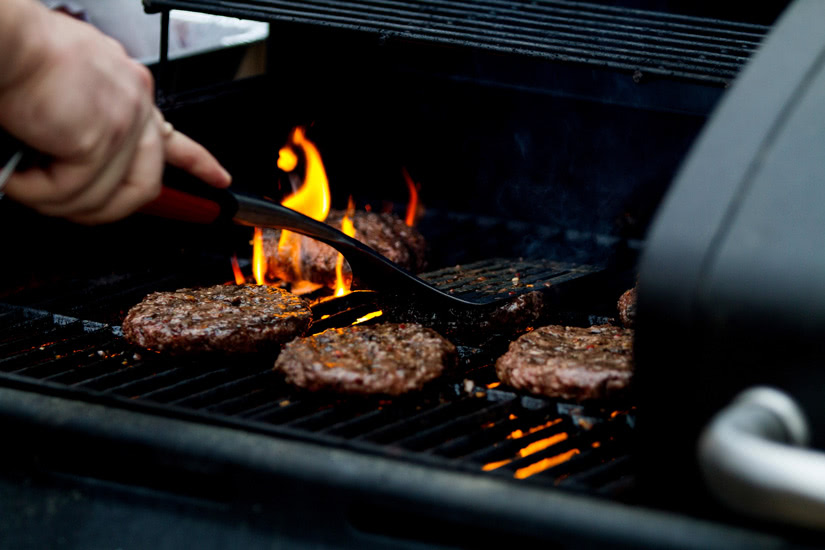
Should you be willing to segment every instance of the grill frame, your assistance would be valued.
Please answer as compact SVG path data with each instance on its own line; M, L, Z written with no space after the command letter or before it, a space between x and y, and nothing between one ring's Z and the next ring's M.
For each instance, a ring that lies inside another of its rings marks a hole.
M161 505L175 509L161 518L171 533L202 537L221 529L175 523L176 515L221 516L220 522L242 531L231 540L250 540L250 548L264 548L274 540L300 540L304 544L338 547L382 548L450 547L505 541L549 542L570 548L598 544L606 548L775 548L781 543L777 537L710 521L558 491L548 491L462 472L446 472L425 466L237 430L151 415L9 388L0 388L0 419L14 421L8 436L16 450L2 459L14 473L17 460L35 461L42 468L76 466L76 474L93 474L99 481L91 485L81 478L69 478L75 502L52 504L50 527L60 518L68 524L69 507L99 497L107 507L94 516L101 524L114 520L120 527L140 523L141 514L122 514L126 502L143 501L149 515ZM29 485L59 490L68 483L39 473L28 474ZM24 525L30 522L21 511L11 508L5 517ZM49 540L48 531L32 529L27 541ZM135 533L133 541L153 540L151 532ZM204 541L206 548L219 548L220 541ZM161 539L159 548L173 548ZM394 515L398 525L386 524ZM103 537L112 528L102 526ZM8 476L0 476L0 488Z
M171 418L159 411L152 414L131 410L127 404L113 409L92 399L78 400L57 396L58 389L23 390L0 388L1 417L15 426L10 438L18 447L0 460L14 462L22 456L27 469L57 467L63 459L70 463L58 469L134 485L140 493L146 485L183 495L187 504L161 494L155 501L174 501L179 508L204 512L204 506L193 505L191 501L232 503L221 507L221 514L234 506L231 522L246 527L249 515L259 515L272 524L249 547L270 547L272 536L312 538L320 544L331 543L327 535L303 532L288 523L306 527L305 519L329 511L334 520L313 521L313 528L340 536L342 522L359 530L335 541L337 546L385 547L387 539L364 538L364 534L399 537L396 548L415 538L408 525L396 531L383 530L367 517L385 508L414 520L463 531L448 541L436 537L424 540L437 545L538 540L564 547L598 544L607 547L696 548L737 548L788 547L787 541L762 533L763 525L738 530L735 521L720 524L721 514L711 521L552 491L534 491L507 480L479 481L479 477L461 472L437 473L431 468L352 452L284 438L273 438L189 419ZM137 467L124 478L116 476L107 462L129 456L133 451L137 454L124 463ZM119 511L135 494L134 486L105 501ZM165 488L150 479L158 466L168 468L161 482L171 482ZM216 480L233 480L238 486L200 489ZM318 490L317 495L280 504L276 500ZM26 525L23 514L15 510L4 510L12 520ZM395 40L397 35L368 32L382 40ZM117 525L122 516L97 513ZM577 59L553 59L588 66ZM56 514L71 518L64 505ZM209 534L209 529L189 529L192 533ZM516 503L502 512L500 502ZM201 11L205 3L188 3ZM72 479L72 488L87 481ZM482 531L479 523L496 526ZM77 441L91 444L78 450ZM153 548L174 546L154 543ZM310 465L305 457L315 454ZM151 505L141 511L149 515ZM176 474L186 478L175 482ZM148 6L164 3L147 1ZM697 111L705 112L708 102ZM153 460L141 463L149 455Z

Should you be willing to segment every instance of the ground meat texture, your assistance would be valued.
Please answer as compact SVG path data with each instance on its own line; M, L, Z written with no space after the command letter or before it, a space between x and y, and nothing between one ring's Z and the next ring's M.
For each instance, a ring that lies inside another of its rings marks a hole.
M617 307L621 323L628 328L632 328L635 323L637 300L637 288L635 287L628 290L622 294L617 303Z
M334 289L336 277L335 270L338 254L332 247L304 236L293 234L279 254L280 230L263 229L263 243L264 253L267 258L267 276L288 281L307 280ZM407 226L404 221L392 214L357 211L352 218L353 225L356 231L355 238L378 252L403 268L414 273L422 271L426 266L426 244L422 235L414 228ZM344 213L339 211L331 211L325 222L340 230ZM295 270L292 261L293 251L300 245L300 271ZM353 276L349 264L345 261L343 267L344 277L348 280Z
M502 382L518 389L541 395L569 400L582 401L620 396L630 385L633 372L632 345L633 330L609 325L598 325L587 328L551 325L538 328L521 336L511 344L508 351L496 361L496 371Z
M275 369L285 373L287 382L311 391L326 390L344 393L365 395L376 394L397 395L420 389L427 382L440 376L444 369L454 367L457 360L457 351L453 344L433 330L417 324L403 324L385 323L373 325L359 325L327 330L319 334L297 339L287 344L277 358Z
M144 347L175 354L194 354L206 352L241 353L265 352L279 349L281 345L294 338L305 334L312 320L312 313L306 301L282 289L255 285L220 285L206 288L186 288L171 292L158 292L151 294L129 311L122 325L123 335L128 341Z

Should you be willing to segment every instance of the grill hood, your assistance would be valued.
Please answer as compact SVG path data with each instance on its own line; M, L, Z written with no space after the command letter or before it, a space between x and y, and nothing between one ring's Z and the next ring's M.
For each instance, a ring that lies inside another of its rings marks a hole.
M636 348L645 426L660 430L668 442L657 441L661 449L671 443L688 462L693 462L695 438L706 421L742 390L758 383L774 386L797 398L811 424L812 444L820 449L825 441L825 409L820 395L825 379L822 363L825 353L825 253L825 165L822 160L825 142L825 40L816 22L825 19L825 6L817 2L796 2L782 17L767 40L720 103L689 153L653 222L640 267L638 326ZM667 426L657 420L663 411L669 411Z

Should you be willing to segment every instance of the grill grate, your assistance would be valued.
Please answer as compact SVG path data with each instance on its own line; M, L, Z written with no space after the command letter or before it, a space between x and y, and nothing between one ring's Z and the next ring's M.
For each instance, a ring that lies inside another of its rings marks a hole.
M766 26L611 6L556 0L532 1L504 0L486 0L475 2L432 0L421 2L382 0L339 2L324 0L301 2L274 0L215 1L167 0L148 0L143 3L149 10L184 9L276 22L302 24L378 34L382 39L396 38L434 44L468 47L508 54L514 54L616 69L683 78L710 83L726 83L735 76L766 33Z
M390 399L311 394L291 388L272 368L272 357L230 357L174 358L136 348L121 338L119 327L17 305L0 305L0 384L52 392L73 398L194 420L354 450L438 467L613 496L627 494L633 468L627 442L633 423L632 411L593 410L553 400L521 395L500 387L491 363L499 351L459 346L460 369L429 384L423 391ZM465 266L464 271L472 276L465 286L479 293L472 278L489 267L511 286L512 273L494 261ZM544 263L531 265L550 270L558 277L577 270ZM426 276L456 282L454 271L444 269ZM112 279L117 294L125 291L121 279ZM515 262L514 269L530 268L529 262ZM169 283L167 277L158 277L157 285ZM140 278L138 288L143 292L146 281Z
M421 277L445 292L458 295L465 299L482 303L488 303L505 298L510 298L533 291L544 291L550 288L595 272L595 268L545 260L507 260L499 258L493 258L465 265L446 268L426 273Z

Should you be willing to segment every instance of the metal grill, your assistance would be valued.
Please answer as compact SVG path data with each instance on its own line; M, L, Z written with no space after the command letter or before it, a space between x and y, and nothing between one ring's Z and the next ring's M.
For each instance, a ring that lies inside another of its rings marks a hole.
M594 267L544 260L509 260L498 258L493 258L465 265L446 268L423 274L422 278L444 291L458 295L465 299L481 303L488 303L505 298L509 298L533 291L544 291L550 288L595 272Z
M383 39L402 39L434 44L468 47L500 53L520 55L594 66L721 84L727 83L735 76L766 33L765 26L602 5L554 0L533 1L491 0L472 2L433 0L422 2L391 0L344 2L321 0L302 2L271 0L218 1L148 0L143 3L149 10L184 9L276 22L294 23L378 34Z
M500 386L491 363L501 350L459 346L460 368L430 384L422 391L392 399L310 394L291 388L272 368L271 356L175 358L135 348L122 338L118 326L21 306L1 305L0 310L0 384L121 407L327 445L449 469L618 497L626 493L633 483L633 466L629 446L634 416L627 404L614 404L606 410L516 393ZM135 297L151 286L162 287L182 283L179 276L158 278L153 285L138 276L131 291L124 282L129 277L109 277L114 295ZM100 312L100 318L115 318L123 312ZM430 277L447 277L451 270L441 270ZM479 264L467 271L474 275L483 271ZM106 296L105 288L96 287L96 296ZM41 288L41 301L50 304Z

